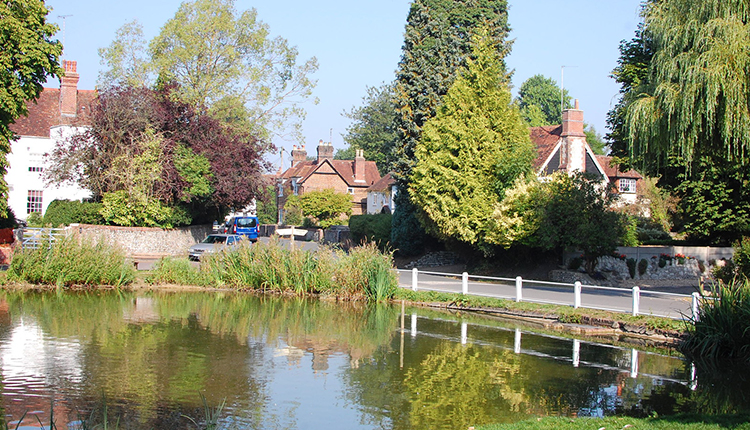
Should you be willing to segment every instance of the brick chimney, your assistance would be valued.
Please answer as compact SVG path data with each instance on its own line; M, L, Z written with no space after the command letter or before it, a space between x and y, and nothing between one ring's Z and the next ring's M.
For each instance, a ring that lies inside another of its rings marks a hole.
M305 147L305 145L301 145L299 149L296 145L293 145L293 148L291 152L292 158L292 162L291 167L294 167L298 164L305 161L307 157L307 153Z
M581 137L585 136L584 132L583 111L579 109L579 104L577 98L574 103L574 108L564 110L562 116L562 137L571 136L576 136Z
M333 160L333 152L334 152L332 144L329 142L327 143L320 139L317 151L317 163L319 164L326 160Z
M79 75L77 72L77 62L65 60L63 62L64 75L61 79L60 92L60 115L63 117L75 117L77 114L77 86L79 79Z
M363 150L357 149L355 153L356 154L354 162L354 182L364 183L366 182L365 177L365 159L363 155Z

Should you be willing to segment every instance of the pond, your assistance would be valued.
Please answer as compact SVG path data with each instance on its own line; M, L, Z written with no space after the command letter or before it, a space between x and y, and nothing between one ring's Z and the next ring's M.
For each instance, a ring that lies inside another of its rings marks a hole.
M616 414L665 415L683 411L722 412L749 411L747 372L739 370L722 373L699 368L663 351L618 347L539 332L502 319L408 307L339 303L297 298L262 297L231 293L118 292L40 293L0 292L0 392L5 422L13 429L23 416L22 428L39 428L40 423L61 429L101 422L104 416L119 429L205 429L206 413L218 413L219 429L466 429L471 425L522 420L533 415L600 416Z

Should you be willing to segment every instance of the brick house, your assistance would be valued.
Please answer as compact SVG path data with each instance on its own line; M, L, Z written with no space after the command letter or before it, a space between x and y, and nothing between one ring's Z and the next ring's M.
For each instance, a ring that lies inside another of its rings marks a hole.
M292 166L278 176L277 183L277 206L279 213L279 223L284 224L284 207L289 196L294 195L302 195L307 191L332 189L336 192L350 194L352 199L352 215L366 214L367 208L367 189L381 178L375 162L365 160L361 150L357 150L355 160L337 160L333 158L334 149L332 145L321 140L317 148L317 158L313 160L307 160L307 153L304 145L299 147L295 145L291 153L292 159Z
M90 192L72 184L56 185L46 185L42 175L47 166L45 155L51 152L58 142L88 126L88 116L96 96L96 90L78 90L77 86L79 79L76 61L63 61L64 76L60 80L60 88L44 88L36 102L27 103L28 115L20 118L10 127L17 137L11 143L11 152L8 156L9 165L5 178L9 188L8 202L18 219L26 219L31 212L43 214L50 202L57 199L80 200L91 196Z
M611 165L611 157L594 154L587 142L584 130L583 112L580 108L576 99L574 108L563 110L563 124L530 128L530 136L537 149L537 156L532 166L539 177L546 177L557 171L572 172L585 172L593 175L601 180L605 186L613 185L624 203L635 203L637 184L643 177L634 170L623 172L616 166Z

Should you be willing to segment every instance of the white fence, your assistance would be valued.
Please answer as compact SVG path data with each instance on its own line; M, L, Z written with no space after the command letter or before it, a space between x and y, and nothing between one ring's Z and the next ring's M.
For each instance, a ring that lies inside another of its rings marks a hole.
M415 268L410 271L398 270L402 273L411 272L411 290L426 290L506 299L510 300L569 306L576 308L586 308L641 315L649 315L677 319L691 318L697 320L699 316L699 307L701 296L697 291L689 295L647 290L636 287L630 289L591 285L584 285L580 282L570 283L562 283L532 280L526 280L521 277L511 278L470 275L465 272L461 274L422 271ZM420 281L420 274L430 275L430 279ZM583 303L583 292L587 292L587 301ZM649 298L649 304L644 306L643 298Z
M68 228L24 228L21 242L22 248L37 248L42 244L50 245L56 241L64 237L68 234Z

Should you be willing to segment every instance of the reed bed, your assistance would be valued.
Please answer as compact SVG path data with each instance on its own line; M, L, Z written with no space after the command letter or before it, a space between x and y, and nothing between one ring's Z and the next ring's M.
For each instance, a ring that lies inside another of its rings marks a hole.
M252 289L266 292L291 293L298 295L315 294L349 299L365 298L369 301L381 302L393 296L397 288L397 275L393 269L392 254L381 252L373 243L354 248L348 253L330 248L321 248L315 252L285 249L276 239L268 243L256 242L255 244L245 243L235 249L206 256L199 267L192 265L185 259L165 259L158 262L148 282Z
M65 287L76 285L89 286L105 285L118 287L132 283L135 278L135 269L121 249L102 239L96 241L75 236L69 236L50 242L42 242L35 248L26 248L14 253L8 272L8 279L36 284L44 284Z
M679 346L683 353L692 358L701 360L718 361L724 360L750 362L750 280L732 282L728 284L720 283L715 292L716 300L710 299L703 299L701 303L701 310L698 320L690 320L687 326L688 338Z

